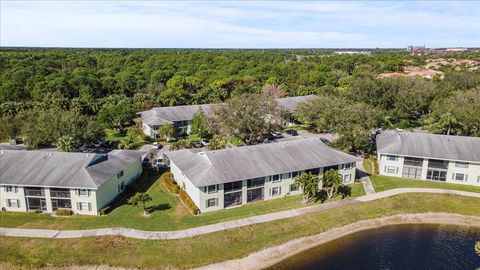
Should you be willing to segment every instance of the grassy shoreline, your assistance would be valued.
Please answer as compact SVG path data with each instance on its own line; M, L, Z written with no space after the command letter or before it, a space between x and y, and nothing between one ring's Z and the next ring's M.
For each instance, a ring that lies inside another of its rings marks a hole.
M111 266L162 269L170 267L181 268L190 268L243 257L251 253L267 247L278 245L296 238L317 234L333 228L363 220L398 214L408 214L432 212L443 212L467 215L480 216L480 199L452 195L438 194L405 194L360 204L350 205L341 208L285 220L281 220L223 231L185 239L161 241L130 239L119 237L101 237L74 239L40 239L1 237L0 254L0 262L10 264L27 269L35 267L52 266L85 265L107 265Z

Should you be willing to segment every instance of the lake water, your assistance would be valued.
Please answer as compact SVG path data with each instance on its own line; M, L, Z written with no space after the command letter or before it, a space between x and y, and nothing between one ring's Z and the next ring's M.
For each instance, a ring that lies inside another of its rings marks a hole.
M289 258L269 269L300 269L304 270L313 269L366 269L370 270L374 269L389 270L430 269L435 270L444 269L452 270L473 269L480 268L480 257L475 253L474 246L476 241L480 241L480 229L462 226L428 225L396 225L356 233L308 250Z

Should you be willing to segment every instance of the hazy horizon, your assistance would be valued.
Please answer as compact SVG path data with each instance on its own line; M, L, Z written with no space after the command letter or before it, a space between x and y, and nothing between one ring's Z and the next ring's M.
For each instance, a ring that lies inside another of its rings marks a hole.
M226 49L306 49L385 48L390 49L405 48L409 45L425 45L430 48L461 47L480 47L480 1L459 1L452 2L436 1L404 1L388 2L370 1L348 2L238 2L209 1L205 2L101 1L74 1L70 2L50 1L0 1L0 47L44 47L89 48Z

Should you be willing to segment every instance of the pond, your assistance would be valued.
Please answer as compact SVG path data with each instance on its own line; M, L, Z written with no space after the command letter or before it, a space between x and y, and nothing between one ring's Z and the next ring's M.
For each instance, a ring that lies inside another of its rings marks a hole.
M395 225L355 233L311 249L289 258L268 269L300 269L304 270L311 269L383 269L387 270L430 269L480 269L480 257L475 253L474 246L476 241L480 241L480 228L461 226L431 225Z

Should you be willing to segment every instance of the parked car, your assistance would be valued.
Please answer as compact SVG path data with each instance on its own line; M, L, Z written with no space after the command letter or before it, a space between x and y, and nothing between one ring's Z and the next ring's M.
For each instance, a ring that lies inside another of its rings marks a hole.
M287 129L286 133L292 136L297 136L298 134L299 133L295 130L292 129L288 130Z
M275 136L273 134L269 133L270 134L266 134L266 139L271 140L275 140Z
M153 148L154 149L156 149L157 150L162 148L163 146L158 142L154 142L153 144L152 142Z
M283 138L284 137L282 133L280 132L272 132L272 135L276 138Z
M209 145L210 143L208 139L202 139L200 143L205 147Z
M203 146L203 145L200 141L196 141L192 143L193 145L193 147L198 148L204 147Z

